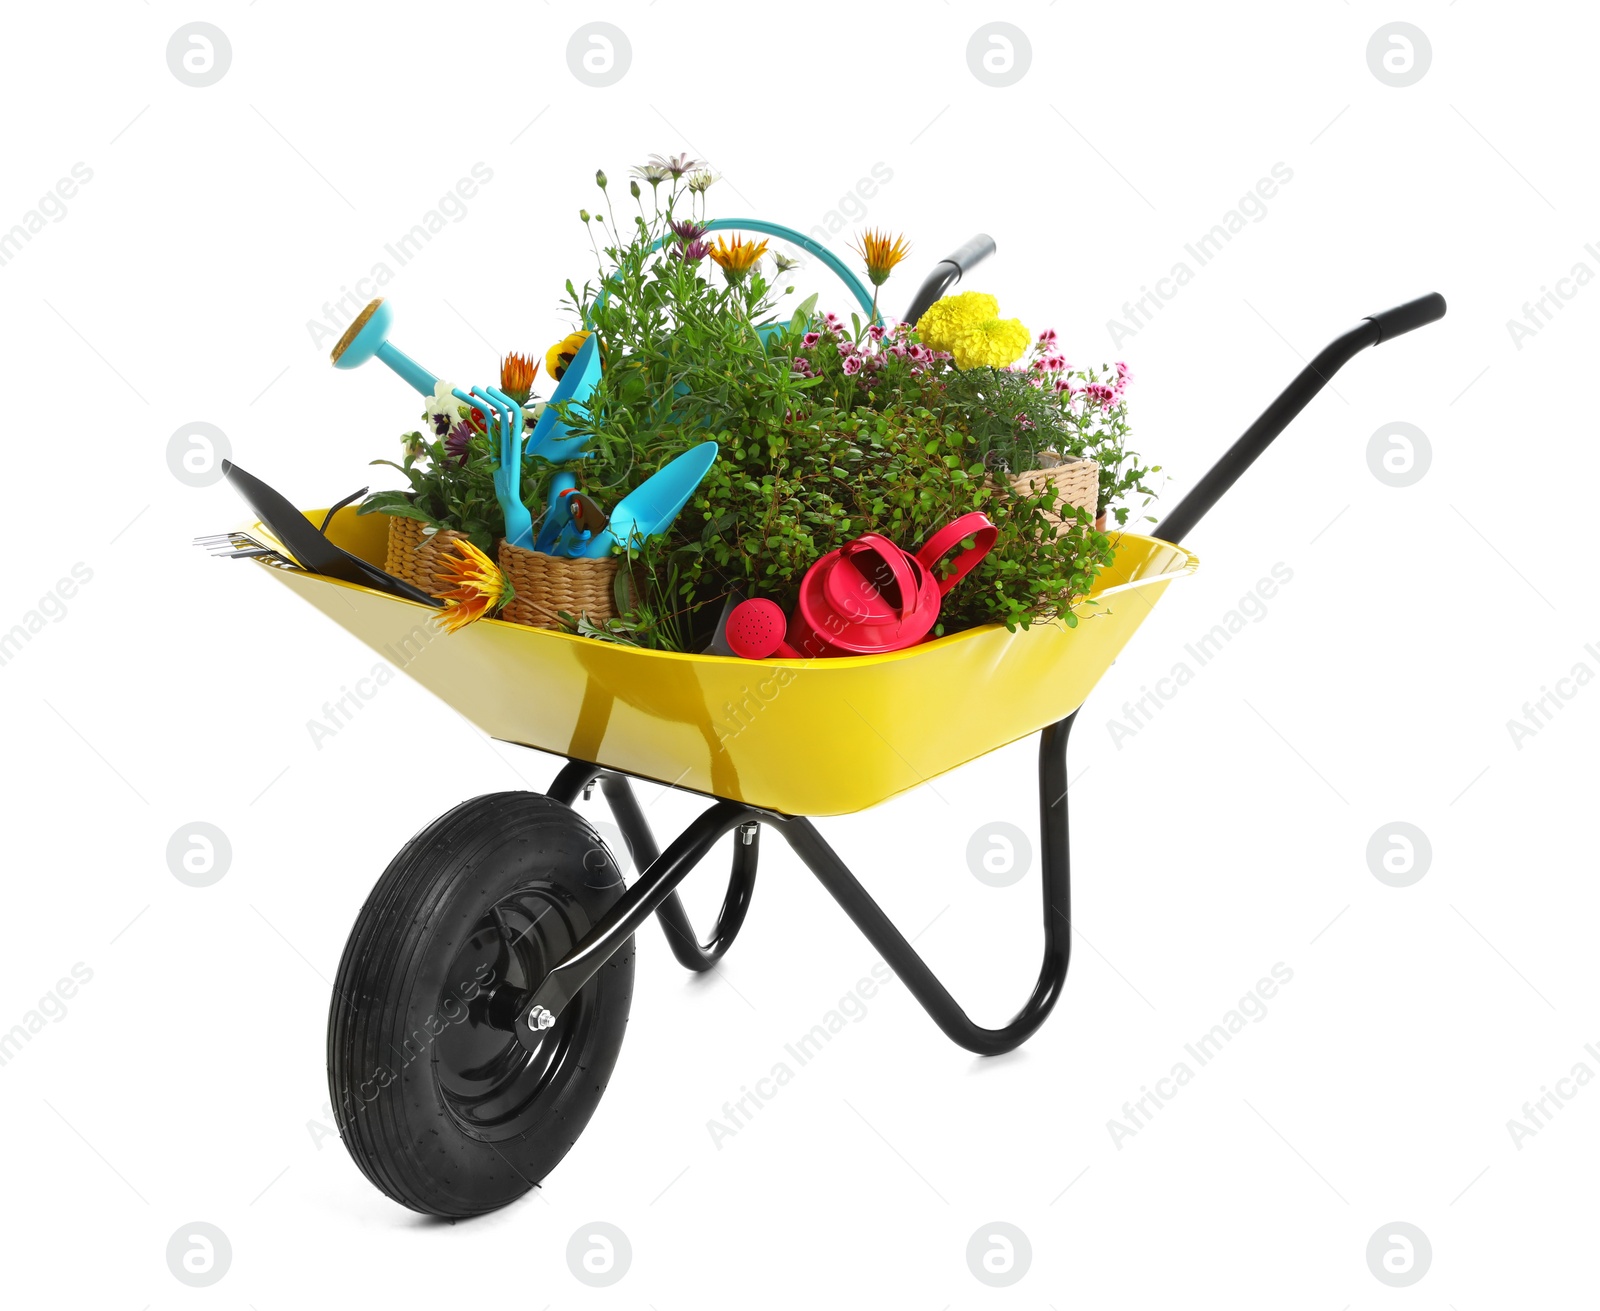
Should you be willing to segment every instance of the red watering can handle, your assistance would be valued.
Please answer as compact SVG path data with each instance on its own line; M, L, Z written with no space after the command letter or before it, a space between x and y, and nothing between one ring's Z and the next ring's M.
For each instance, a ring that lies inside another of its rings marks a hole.
M879 556L889 568L899 593L898 616L903 619L908 608L915 605L919 590L918 583L907 563L907 553L881 534L867 533L845 545L841 550L841 560L869 551Z
M974 511L961 516L932 535L917 554L916 560L933 575L935 565L968 536L975 537L975 545L955 558L950 575L936 581L941 598L978 565L996 542L998 530L982 511Z

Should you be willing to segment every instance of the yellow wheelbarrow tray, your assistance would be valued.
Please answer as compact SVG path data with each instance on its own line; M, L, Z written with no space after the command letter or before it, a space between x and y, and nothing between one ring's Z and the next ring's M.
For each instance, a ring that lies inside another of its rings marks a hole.
M1114 558L1078 609L1079 623L970 629L884 656L756 661L651 651L488 619L445 635L427 605L276 562L272 574L494 737L566 759L544 793L504 792L468 800L426 826L395 856L369 897L347 943L332 994L328 1040L330 1093L343 1140L367 1178L397 1202L431 1214L464 1218L508 1204L549 1173L583 1130L613 1069L631 1004L634 933L655 914L677 961L693 971L711 970L738 935L751 900L763 831L780 835L949 1038L982 1056L1014 1050L1043 1024L1064 989L1071 951L1067 741L1079 707L1170 584L1198 566L1183 543L1204 514L1354 354L1444 316L1444 299L1435 294L1366 318L1324 348L1150 535L1116 533ZM994 1029L973 1023L809 818L856 812L1036 731L1044 952L1035 988L1012 1020ZM711 936L698 938L677 895L678 885L726 834L736 833L727 890ZM662 851L633 792L634 777L707 795L711 803ZM345 508L326 527L331 541L374 565L383 562L387 520ZM599 787L639 872L631 883L576 805ZM993 245L982 238L937 267L918 299L930 299Z
M1051 621L1013 632L997 625L973 628L888 654L845 658L750 660L647 650L489 618L447 635L434 623L435 609L363 586L283 567L261 566L455 709L489 736L656 782L792 815L829 816L861 811L1075 712L1171 582L1198 567L1194 555L1159 539L1127 533L1114 536L1115 558L1078 608L1077 627ZM388 518L345 509L336 513L325 533L337 546L382 567ZM246 531L259 539L276 541L265 524L253 523ZM326 510L304 511L313 524L322 524Z

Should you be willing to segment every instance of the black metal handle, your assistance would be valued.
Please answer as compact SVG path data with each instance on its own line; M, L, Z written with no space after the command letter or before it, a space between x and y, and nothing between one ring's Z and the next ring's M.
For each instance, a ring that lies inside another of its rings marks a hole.
M1443 318L1447 304L1440 293L1434 293L1370 316L1327 345L1253 423L1155 529L1155 535L1168 542L1182 543L1198 522L1301 411L1341 367L1362 350Z
M936 266L925 280L903 317L906 322L914 324L931 305L942 296L947 288L984 259L995 253L996 245L992 237L980 233L970 239Z
M1436 292L1368 317L1379 329L1378 344L1443 318L1447 308L1444 297Z

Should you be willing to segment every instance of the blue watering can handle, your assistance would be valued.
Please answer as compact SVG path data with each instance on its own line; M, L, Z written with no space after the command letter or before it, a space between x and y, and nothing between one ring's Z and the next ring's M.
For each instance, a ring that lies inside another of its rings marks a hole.
M858 302L864 314L873 319L873 297L870 291L831 250L796 230L762 220L737 218L713 219L705 224L708 231L725 230L753 231L785 240L797 245L824 263L842 280Z
M708 231L726 230L751 231L780 238L795 244L827 265L843 282L856 299L864 314L875 322L879 320L873 316L873 297L871 292L831 250L794 229L762 220L738 218L723 218L709 221L704 225ZM597 303L604 304L609 296L609 282L597 296ZM653 243L652 250L660 249L666 238L660 238Z

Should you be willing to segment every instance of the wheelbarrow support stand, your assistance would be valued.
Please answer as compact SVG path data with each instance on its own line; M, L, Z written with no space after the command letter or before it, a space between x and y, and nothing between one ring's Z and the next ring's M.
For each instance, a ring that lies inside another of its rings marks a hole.
M653 912L659 916L676 959L692 970L709 970L728 948L742 924L754 884L760 824L776 828L949 1038L979 1055L997 1055L1018 1047L1044 1022L1061 994L1070 962L1071 933L1066 748L1075 715L1047 727L1040 735L1039 766L1044 957L1035 989L1019 1013L1005 1026L992 1030L975 1024L808 819L762 811L727 800L711 805L661 854L626 777L583 762L569 762L549 788L551 798L570 805L597 780L642 874L566 959L551 970L534 994L524 1023L529 1041L536 1041L539 1015L556 1016L602 964ZM719 840L733 829L741 829L724 904L710 941L698 943L675 888Z

